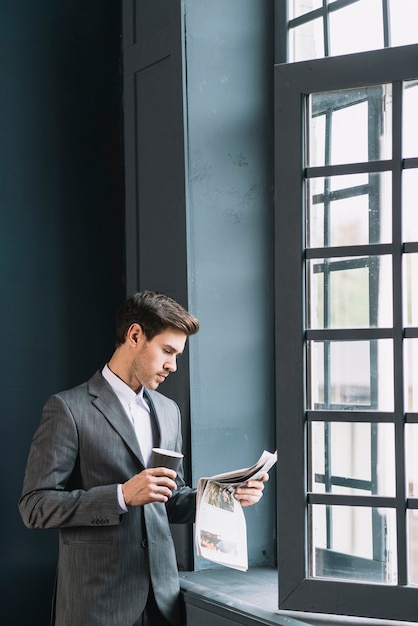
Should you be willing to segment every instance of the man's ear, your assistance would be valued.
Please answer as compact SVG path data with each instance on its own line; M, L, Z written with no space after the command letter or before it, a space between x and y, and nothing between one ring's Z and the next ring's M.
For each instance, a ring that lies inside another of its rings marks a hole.
M134 322L128 329L126 336L127 341L133 346L137 345L145 340L145 335L142 328L140 324Z

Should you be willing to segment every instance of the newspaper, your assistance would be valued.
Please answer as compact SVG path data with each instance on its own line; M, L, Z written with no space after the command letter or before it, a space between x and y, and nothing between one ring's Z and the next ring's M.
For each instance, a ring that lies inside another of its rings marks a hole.
M241 504L234 496L234 491L237 486L243 485L249 480L257 480L270 470L277 460L277 450L274 454L264 450L257 463L250 467L199 479L197 489L195 539L197 554L206 559L228 567L244 571L248 570L248 560L246 522Z

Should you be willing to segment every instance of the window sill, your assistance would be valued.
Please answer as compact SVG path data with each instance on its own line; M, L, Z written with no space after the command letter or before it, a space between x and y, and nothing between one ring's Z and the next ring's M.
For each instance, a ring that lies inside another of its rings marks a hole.
M415 623L344 616L317 614L293 611L281 611L277 609L277 570L270 568L250 568L247 573L227 568L216 568L193 572L180 572L180 583L189 626L205 626L204 615L219 615L219 624L227 623L280 625L285 626L416 626ZM190 618L190 614L194 615L196 619ZM208 624L217 623L209 620Z

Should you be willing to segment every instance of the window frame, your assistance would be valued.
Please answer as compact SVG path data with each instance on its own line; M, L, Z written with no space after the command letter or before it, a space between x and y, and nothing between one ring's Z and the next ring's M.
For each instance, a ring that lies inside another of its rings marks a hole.
M418 587L406 586L406 572L400 571L398 585L392 585L309 578L307 539L307 430L309 417L306 410L305 364L304 190L304 102L307 94L415 79L418 74L418 44L368 52L275 66L275 288L276 406L277 446L279 454L277 481L279 609L362 616L375 618L417 621ZM415 336L415 329L402 330L401 307L395 305L393 326L395 371L395 398L402 385L402 337ZM394 413L379 413L379 419L358 414L365 421L389 421L395 423L396 455L403 458L405 421L416 421L416 416L405 417L396 400ZM400 211L401 140L393 148L393 211ZM396 481L396 506L398 519L405 517L405 478L398 471ZM399 98L394 98L393 120L400 125L392 131L401 138ZM400 273L402 251L393 246L394 271ZM400 221L394 220L393 242L401 242ZM385 329L367 329L369 339L385 336ZM402 548L405 544L406 526L398 527L398 543ZM393 505L393 499L372 497L377 506ZM401 302L401 292L394 290L393 302ZM408 499L408 508L417 508L417 501ZM399 554L400 562L406 563L407 554ZM379 244L378 249L385 249L388 244ZM403 252L408 251L408 244L404 244ZM394 281L394 286L399 288L399 281Z

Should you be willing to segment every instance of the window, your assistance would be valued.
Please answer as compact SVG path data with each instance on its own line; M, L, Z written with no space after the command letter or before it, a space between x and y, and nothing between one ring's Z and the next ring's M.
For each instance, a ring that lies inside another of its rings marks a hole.
M276 304L278 470L279 608L415 621L418 596L418 391L418 292L418 205L416 199L418 167L418 46L414 45L276 66ZM335 2L321 3L322 16L334 6L354 8L355 2Z
M418 43L418 32L416 28L418 13L417 0L276 0L278 17L277 22L279 30L278 37L279 41L288 43L286 52L284 44L279 55L279 62L291 62L372 50Z

